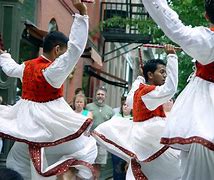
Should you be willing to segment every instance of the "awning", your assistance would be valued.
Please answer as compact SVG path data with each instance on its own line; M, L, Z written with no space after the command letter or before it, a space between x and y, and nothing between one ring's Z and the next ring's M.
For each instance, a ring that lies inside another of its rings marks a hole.
M93 60L96 65L94 66L101 68L103 66L102 57L98 52L98 51L91 40L89 38L85 49L83 55L82 53L82 57L89 58Z
M117 86L123 88L128 89L128 82L120 78L108 73L101 70L100 70L88 65L89 66L85 66L85 73L89 74L89 75L94 77L102 81L111 85ZM103 76L103 75L107 76L113 79L118 80L116 81L111 81L109 80L104 77Z
M91 53L91 57L94 61L96 63L101 67L103 66L102 59L102 58L94 48L92 46Z
M43 38L49 33L46 31L40 30L38 27L29 21L25 21L25 27L24 31L22 35L23 38L27 40L33 44L37 46L42 47L43 42Z

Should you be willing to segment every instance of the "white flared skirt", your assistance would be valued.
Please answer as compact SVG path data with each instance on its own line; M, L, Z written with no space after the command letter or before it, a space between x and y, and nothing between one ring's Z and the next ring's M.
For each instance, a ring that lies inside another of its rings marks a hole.
M194 77L179 96L176 101L168 118L167 122L166 127L162 136L161 143L168 145L170 145L175 148L184 150L185 151L189 151L191 143L197 143L202 145L210 149L210 150L214 150L214 89L214 83L206 81L198 77Z
M92 133L96 140L109 151L127 161L131 167L127 174L127 179L136 179L141 178L155 180L165 180L170 176L172 180L178 179L180 176L179 163L180 163L179 159L178 152L172 150L168 150L168 148L160 143L160 138L164 129L166 121L162 118L156 117L146 121L142 122L134 122L130 120L125 120L124 118L115 116L110 120L105 122L97 127ZM166 170L163 168L158 168L163 166L162 165L172 168L171 173L166 174ZM157 173L154 177L153 175L152 171Z
M28 144L31 159L38 174L46 177L61 174L62 172L67 170L75 165L81 167L86 166L88 170L92 169L91 163L93 163L97 154L97 150L95 138L86 136L92 124L92 120L73 111L63 98L58 99L44 103L39 103L21 99L13 106L6 106L0 105L0 134L3 138L7 138ZM49 165L45 164L45 159L49 156L52 149L55 153L56 159ZM66 147L70 147L65 154L64 151ZM50 149L47 154L45 153L45 149ZM73 150L70 146L75 147ZM90 178L89 176L84 178ZM91 177L91 173L89 173Z

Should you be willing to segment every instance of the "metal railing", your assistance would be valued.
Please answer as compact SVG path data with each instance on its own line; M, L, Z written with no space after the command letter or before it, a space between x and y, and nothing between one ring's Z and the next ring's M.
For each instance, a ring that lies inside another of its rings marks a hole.
M128 25L128 22L138 19L139 20L143 20L148 18L149 16L147 12L145 10L142 4L143 3L134 3L130 0L128 2L128 0L124 3L114 2L101 2L100 15L100 22L105 22L109 20L114 17L117 17L122 18L126 21L127 21L127 26L125 26L121 27L121 24L118 24L117 29L121 28L121 31L118 31L118 33L137 34L139 33L138 30L137 24L134 24L130 25L130 23ZM108 32L108 30L112 28L113 29L112 27L103 27L103 31Z

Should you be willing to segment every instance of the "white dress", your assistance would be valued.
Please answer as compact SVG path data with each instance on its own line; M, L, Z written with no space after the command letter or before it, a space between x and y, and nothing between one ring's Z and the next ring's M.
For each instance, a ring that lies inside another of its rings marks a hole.
M203 179L210 180L214 178L214 172L212 169L214 165L214 155L213 157L214 143L214 83L202 79L201 77L194 76L176 100L168 119L165 131L163 133L161 142L182 150L182 167L183 173L182 180L199 180ZM214 62L214 33L209 28L203 27L197 27L193 28L189 26L185 26L179 19L178 15L170 8L165 0L143 0L143 4L153 19L158 24L168 37L181 46L185 52L200 63L204 65Z
M125 179L129 180L141 178L147 178L150 180L175 180L180 178L180 172L178 152L168 148L160 143L161 135L165 127L166 122L164 118L158 117L154 117L148 120L141 122L134 122L130 120L125 120L121 117L114 116L111 120L105 122L100 125L93 131L93 136L97 139L98 143L107 148L107 150L116 155L127 161L129 165L128 171ZM167 76L165 84L161 86L157 86L154 90L143 96L141 98L147 108L151 111L155 109L172 98L177 89L178 77L177 55L168 55L167 72L168 76ZM128 95L127 99L127 103L132 109L133 105L133 97L135 92L139 87L140 83L145 83L143 77L139 76L135 81L132 86L132 88ZM138 176L135 172L134 159L141 165L141 171L145 175ZM169 167L171 171L166 171Z
M92 120L80 114L75 113L66 102L63 97L51 101L43 103L34 102L29 100L20 99L14 106L6 106L0 105L0 135L4 138L9 138L17 141L9 154L7 161L7 166L20 172L26 180L39 178L31 176L32 171L27 171L24 169L29 169L29 156L25 154L28 153L28 146L30 147L31 157L33 153L37 159L33 159L34 165L38 172L44 176L50 176L62 173L62 170L65 171L70 167L75 167L79 170L78 176L88 179L92 176L91 165L95 160L97 153L96 141L93 137L89 137L84 135L89 129L92 123ZM44 77L51 86L55 88L60 88L63 83L74 67L83 52L87 41L88 33L88 16L83 16L76 14L74 20L69 36L68 49L64 54L59 57L47 68L43 72ZM5 53L0 56L0 65L2 69L8 76L22 79L25 66L24 64L20 65L15 62L8 53ZM37 172L34 176L39 176ZM22 149L20 153L18 149ZM43 56L48 62L48 59Z

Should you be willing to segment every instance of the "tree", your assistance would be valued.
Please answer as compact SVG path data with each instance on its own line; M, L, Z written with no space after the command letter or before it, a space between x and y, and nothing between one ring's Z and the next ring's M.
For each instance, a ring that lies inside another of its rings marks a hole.
M146 18L144 17L140 19L133 19L118 17L117 16L106 20L107 21L101 22L100 27L101 31L103 31L103 28L109 27L110 28L115 26L118 27L118 26L125 27L137 26L139 33L146 35L152 35L153 39L152 42L154 43L161 44L172 43L164 34L161 29L157 26L151 18ZM202 25L203 26L207 26L208 24L204 17L204 1L202 0L167 0L170 5L179 15L184 24L189 25L193 27ZM184 53L178 53L179 59L179 83L178 90L179 92L183 90L187 83L187 80L190 75L193 71L193 67L194 65L191 61L191 57L190 57ZM91 32L92 35L97 32L99 28L95 29L97 30Z
M168 0L168 1L170 5L179 15L184 24L189 25L193 26L191 27L198 26L202 25L207 27L208 23L204 17L204 1L200 0ZM179 83L178 90L179 92L183 90L187 83L187 80L190 75L193 71L193 67L194 65L191 61L192 58L187 55L184 53L178 53L179 59ZM150 21L152 20L148 20L147 19L148 23L142 23L142 25L140 20L139 23L140 21L140 26L139 26L141 33L145 34L146 33L152 34L154 43L162 43L160 44L168 43L172 43L164 34L158 26L153 22ZM150 32L147 32L149 28Z

